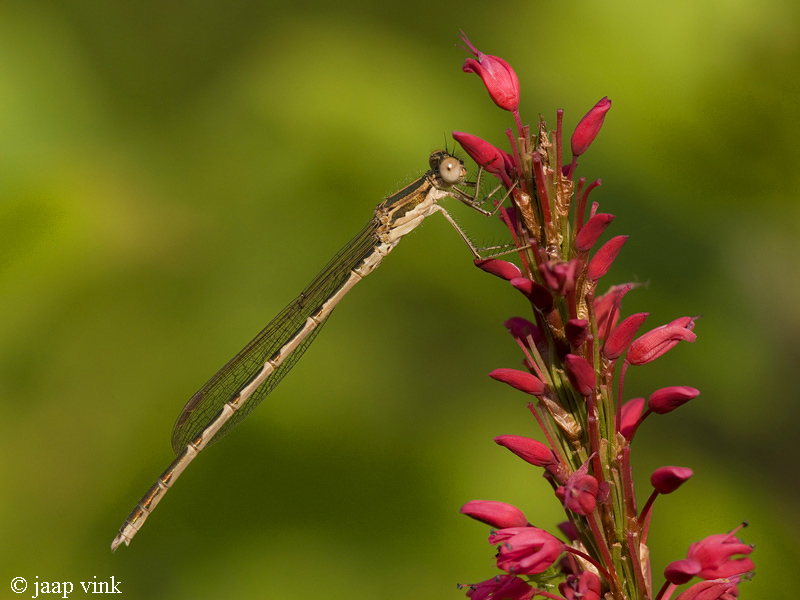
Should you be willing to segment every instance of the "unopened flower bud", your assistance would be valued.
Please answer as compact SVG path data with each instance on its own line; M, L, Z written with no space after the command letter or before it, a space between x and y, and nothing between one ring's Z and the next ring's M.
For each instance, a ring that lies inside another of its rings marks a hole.
M579 347L586 339L589 333L589 322L585 319L569 319L565 325L565 334L571 346L575 348Z
M502 435L494 438L495 443L506 448L527 462L535 466L546 467L558 462L551 448L545 444L534 439L515 435Z
M583 396L588 396L593 393L596 383L596 374L594 368L589 364L587 360L580 356L572 354L567 354L564 359L567 369L567 373L570 381L578 392Z
M518 110L520 95L520 89L518 77L509 64L504 60L498 57L481 53L472 45L466 35L462 32L461 36L471 53L475 55L477 59L467 58L462 68L465 73L474 72L480 76L492 99L500 108L512 112Z
M616 216L610 214L598 213L591 217L580 230L575 239L575 248L580 252L585 252L591 249Z
M491 378L509 385L519 390L529 394L539 396L544 392L545 385L535 376L529 373L515 369L505 368L500 368L494 370L488 374Z
M460 509L460 513L499 529L510 527L527 527L528 521L520 509L512 505L501 502L482 500L474 500L467 503Z
M655 490L662 494L669 494L673 492L678 488L694 474L690 468L667 466L656 469L652 474L650 479L651 483Z
M573 156L579 156L583 154L594 140L601 129L605 116L611 106L611 101L605 96L584 116L578 124L571 138L571 148Z
M587 279L593 281L597 281L607 273L628 237L624 234L613 238L600 247L590 260L587 271Z
M512 263L497 259L475 259L475 265L481 269L487 272L509 281L512 279L521 277L522 273L518 267Z
M486 171L497 176L510 178L510 168L513 164L513 158L506 152L494 146L488 142L472 134L460 132L453 132L452 135L474 161Z
M553 297L550 291L542 285L527 278L521 277L510 280L511 285L523 293L527 297L534 307L543 312L548 312L553 306Z
M648 398L648 407L654 412L658 414L666 414L699 395L699 390L688 386L672 386L657 390Z

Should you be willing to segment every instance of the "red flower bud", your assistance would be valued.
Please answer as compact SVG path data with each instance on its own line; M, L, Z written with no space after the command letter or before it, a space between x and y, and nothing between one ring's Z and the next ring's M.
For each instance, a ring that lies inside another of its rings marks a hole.
M624 234L613 238L604 244L594 255L589 263L587 271L587 279L594 281L598 280L607 273L628 237Z
M498 57L481 53L472 45L466 35L461 31L461 36L469 51L476 56L478 60L467 58L462 68L465 73L474 72L480 76L492 99L500 108L512 112L517 111L520 97L520 88L517 75L506 61Z
M572 347L577 348L585 341L589 333L588 321L585 319L569 319L565 326L565 333L568 340Z
M645 398L634 398L625 403L621 408L620 417L619 431L626 439L630 439L630 435L632 434L637 423L643 412L645 405Z
M470 587L465 595L472 600L490 600L494 599L513 600L529 600L533 594L533 590L524 580L509 574L494 576L490 579L476 584L472 584L468 586L464 584L459 584L458 588Z
M610 287L608 292L596 298L594 302L594 308L597 321L597 325L598 331L601 336L605 335L607 329L609 318L611 318L611 328L615 327L619 318L619 310L613 310L616 305L620 302L626 293L634 288L633 284L623 284Z
M525 295L535 308L546 313L553 307L553 298L551 292L546 288L540 284L529 279L523 277L510 280L511 285L520 291Z
M521 436L511 435L503 435L493 438L496 443L506 448L527 462L535 466L546 467L557 463L557 460L551 448L537 440Z
M590 571L583 571L580 575L574 574L569 575L566 580L559 584L559 590L566 600L601 600L602 587L598 576L594 573Z
M577 157L583 154L594 140L601 129L605 116L611 106L611 101L605 96L584 116L578 124L571 138L571 147L573 156Z
M631 343L636 333L650 313L638 313L628 317L619 324L609 335L602 348L602 354L606 359L613 360L619 357L628 347Z
M668 494L673 492L678 488L693 475L693 471L688 468L667 466L656 469L651 476L650 480L653 487L661 494Z
M654 412L658 414L665 414L675 409L681 405L698 396L700 392L696 388L685 386L672 386L657 390L648 398L648 407Z
M580 252L584 252L591 249L608 226L616 216L610 214L600 213L591 217L580 230L575 239L575 248Z
M528 521L521 510L512 505L501 502L481 500L474 500L467 503L460 509L460 513L499 529L510 527L524 527L528 525Z
M697 337L691 330L694 326L694 318L684 317L666 325L658 327L644 334L631 343L626 358L631 365L642 365L653 361L674 347L679 341L683 340L693 343Z
M497 259L476 259L475 264L477 267L489 273L506 280L510 280L516 278L520 278L522 274L519 268L512 263Z
M506 152L497 148L488 142L478 137L471 134L460 132L453 132L452 135L474 161L485 170L490 173L500 177L511 178L510 171L513 167L513 158Z
M596 383L596 374L593 367L582 357L572 354L567 354L564 359L567 369L567 373L570 381L578 392L583 396L588 396L593 393Z
M539 396L544 392L544 385L538 378L531 374L523 371L507 368L500 368L494 370L488 374L491 378L509 385L519 390L529 394Z
M560 296L564 296L575 288L575 283L581 266L581 261L576 259L567 262L561 261L554 261L542 263L540 272L545 282L552 292Z
M574 512L585 516L590 514L595 510L597 496L599 489L599 484L596 478L585 473L581 474L579 470L572 475L564 486L559 486L556 490L556 495L563 504L565 508Z

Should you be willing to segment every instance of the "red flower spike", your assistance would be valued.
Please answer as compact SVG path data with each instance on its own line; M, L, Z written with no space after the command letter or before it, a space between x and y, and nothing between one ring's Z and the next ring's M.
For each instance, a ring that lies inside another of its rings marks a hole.
M583 154L594 140L602 127L605 116L611 106L611 101L605 96L584 116L578 124L571 138L571 149L574 158Z
M494 438L496 443L508 449L516 455L530 464L540 467L546 467L558 463L556 458L552 449L545 444L534 439L515 435L502 435Z
M618 428L621 435L623 435L626 439L630 439L636 425L643 412L646 402L644 398L634 398L625 403L621 408L620 415L620 423Z
M628 237L624 234L613 238L604 244L594 255L589 263L587 271L587 279L593 281L597 281L607 273Z
M512 505L501 502L481 500L474 500L467 503L460 509L460 513L491 526L500 529L510 527L524 527L528 525L528 521L520 509Z
M497 556L497 567L509 573L522 575L542 573L555 563L564 550L564 544L549 533L536 527L523 527L505 528L492 533L489 538L489 543L493 545L500 544Z
M583 396L588 396L593 393L596 383L596 374L593 367L582 357L572 354L567 354L564 359L567 369L567 373L570 381L578 392Z
M621 322L609 335L603 346L602 351L603 356L610 360L615 360L628 348L637 332L649 314L650 313L638 313L628 317Z
M652 474L650 479L651 483L655 490L662 494L670 494L676 490L693 475L693 471L688 468L667 466L656 469Z
M565 332L567 339L572 347L577 348L585 341L589 333L589 322L585 319L569 319L565 326Z
M497 276L503 279L508 280L519 278L522 276L520 269L512 263L497 259L475 259L475 265L486 272Z
M738 578L729 579L719 579L700 582L692 586L678 596L675 600L735 600L738 596L737 583L738 585Z
M745 573L754 569L754 563L746 556L754 550L752 546L745 544L731 533L713 535L691 545L687 553L687 558L697 561L703 567L697 575L704 579L713 579L733 576ZM737 555L744 555L746 557L732 558Z
M530 600L534 594L534 590L523 580L512 575L507 575L503 574L480 583L468 586L469 588L466 594L471 600ZM459 588L468 587L459 584Z
M501 178L504 182L508 181L510 185L511 174L509 172L509 165L513 165L513 158L506 152L494 146L488 142L472 134L461 132L452 132L452 136L462 147L473 160L486 171Z
M648 407L654 412L658 414L666 414L699 395L700 391L692 387L684 386L673 386L659 389L650 395L648 402Z
M569 575L565 581L559 584L559 590L566 600L601 600L601 583L597 575L590 571L584 571L579 575Z
M491 378L509 385L519 390L532 395L540 396L544 391L545 387L541 380L529 373L515 369L505 368L500 368L494 370L488 374Z
M498 57L481 53L471 44L467 36L461 31L461 36L471 53L475 55L477 59L467 58L461 69L468 73L473 72L480 76L492 99L500 108L512 112L518 111L520 96L520 87L517 75L506 61Z
M534 307L543 312L549 312L553 305L553 297L550 291L542 285L527 278L522 277L510 280L511 285L523 293L527 297Z
M575 248L580 252L585 252L591 249L616 216L610 214L600 213L593 216L586 222L575 238Z
M681 559L668 564L664 572L665 579L671 583L677 585L681 585L688 582L699 573L702 567L699 562L689 559Z
M674 347L680 341L687 341L691 343L695 341L696 336L691 330L694 326L694 318L685 317L675 321L670 324L658 327L644 334L631 343L626 358L631 365L643 365L655 360ZM685 324L671 324L680 322Z

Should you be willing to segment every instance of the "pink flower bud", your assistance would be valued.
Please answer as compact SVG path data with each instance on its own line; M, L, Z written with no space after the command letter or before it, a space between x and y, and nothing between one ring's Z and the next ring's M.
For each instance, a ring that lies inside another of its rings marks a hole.
M474 161L488 172L498 176L511 178L510 171L513 166L513 158L506 152L497 148L488 142L478 137L471 134L460 132L453 132L452 135Z
M462 39L466 44L470 52L476 56L478 60L467 58L462 68L465 73L474 72L480 76L492 99L500 108L512 112L517 111L520 97L520 88L517 75L506 61L498 57L481 53L471 43L465 34L461 32Z
M565 521L558 524L557 527L568 540L573 541L579 539L579 534L577 529L573 523L569 521Z
M501 502L481 500L474 500L467 503L460 509L460 513L499 529L510 527L524 527L528 525L528 521L520 509L512 505Z
M570 381L578 392L583 396L588 396L593 393L596 383L596 374L593 367L582 357L572 354L567 354L564 359L567 369L567 373Z
M585 319L569 319L565 326L565 334L571 346L575 348L579 347L586 339L589 333L588 321Z
M539 396L544 392L544 385L538 378L531 374L523 371L507 368L500 368L494 370L488 374L491 378L509 385L519 390L529 394Z
M584 116L578 124L571 138L571 148L573 156L577 157L583 154L594 140L602 127L605 116L611 106L611 101L605 96Z
M626 350L631 343L636 333L650 313L638 313L628 317L619 324L609 335L602 348L602 353L604 357L610 360L615 360Z
M510 280L511 285L520 291L525 295L535 308L546 313L553 307L553 297L549 290L540 284L529 279L522 277Z
M653 361L674 347L678 342L683 340L691 343L695 341L696 336L691 330L694 325L694 318L686 317L674 321L670 324L658 327L644 334L631 343L626 358L631 365L642 365Z
M602 246L594 255L589 263L587 271L587 279L594 281L598 280L607 273L628 237L625 234L611 239Z
M575 239L575 248L580 252L584 252L591 249L608 226L616 216L609 214L600 213L592 216L580 230Z
M673 492L678 488L693 475L693 471L688 468L668 466L656 469L652 474L650 479L651 483L655 490L662 494L669 494Z
M596 478L587 474L581 474L577 471L569 479L565 485L557 488L555 493L566 509L585 516L590 514L595 510L597 496L599 489L599 484Z
M475 265L486 272L497 276L503 279L509 280L522 277L522 273L518 267L512 263L497 259L475 259Z
M503 435L493 438L496 443L506 448L527 462L535 466L544 467L555 464L558 462L551 448L537 440L521 436L511 435Z
M689 581L700 572L702 567L698 562L690 559L681 559L671 563L665 568L664 575L666 580L675 585L681 585Z
M497 557L497 567L509 573L522 575L542 573L552 566L558 559L564 550L564 544L549 533L536 527L516 527L501 529L491 534L488 542L493 545L499 545Z
M621 407L619 431L626 439L630 439L636 425L643 412L645 405L645 398L633 398L627 402Z
M699 390L688 386L672 386L657 390L648 398L648 407L654 412L658 414L666 414L699 395Z

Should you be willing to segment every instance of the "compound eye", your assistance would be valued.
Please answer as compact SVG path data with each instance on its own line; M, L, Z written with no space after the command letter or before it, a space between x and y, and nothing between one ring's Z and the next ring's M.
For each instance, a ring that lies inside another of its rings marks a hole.
M439 175L444 182L451 185L457 183L462 177L462 169L461 162L454 157L448 157L439 164Z

